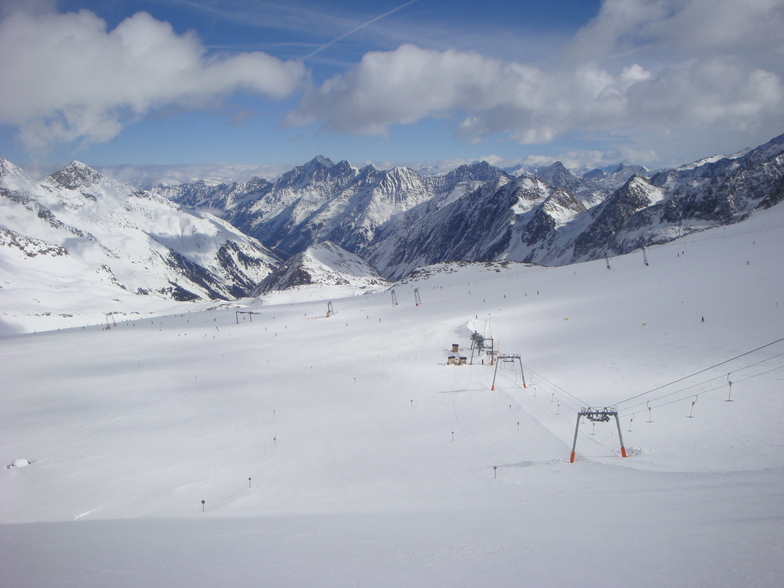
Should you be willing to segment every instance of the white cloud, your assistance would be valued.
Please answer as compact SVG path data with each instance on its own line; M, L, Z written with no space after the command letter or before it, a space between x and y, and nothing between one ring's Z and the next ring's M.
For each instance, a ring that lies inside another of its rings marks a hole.
M504 64L472 52L440 51L422 49L406 43L393 52L367 52L359 64L346 74L333 77L318 88L313 88L305 94L297 111L289 117L290 124L304 124L323 119L331 130L368 135L384 135L388 124L412 124L427 116L445 115L462 105L469 106L474 102L487 109L499 101L487 92L502 75Z
M163 108L195 108L213 105L221 98L242 90L279 99L291 95L307 75L301 62L283 62L264 53L256 52L218 58L209 57L197 36L192 33L177 35L170 25L142 12L127 18L111 31L107 31L106 22L88 10L68 14L15 12L0 22L0 121L19 127L22 140L30 148L44 147L52 142L81 140L104 141L115 137L127 122Z
M780 113L784 94L779 75L762 69L746 67L741 61L731 58L692 60L674 65L655 75L636 64L629 65L615 75L595 64L583 64L569 71L549 72L521 64L500 62L474 53L422 49L412 45L404 45L395 51L368 53L348 74L336 76L305 94L296 112L289 117L289 124L304 124L319 121L334 131L383 136L389 125L414 123L428 116L450 116L456 113L466 113L459 126L460 133L469 140L495 133L506 133L522 144L546 143L565 133L598 130L620 130L631 126L653 128L659 126L721 124L748 126Z
M393 51L367 53L354 68L307 91L287 122L292 125L318 124L330 130L365 135L385 135L391 125L412 124L426 117L458 117L458 134L472 143L497 133L525 145L546 143L573 133L600 133L629 138L646 136L688 141L709 136L712 126L753 133L766 140L769 134L784 131L784 0L605 0L599 15L575 36L559 69L547 70L521 63L499 61L474 52L430 50L407 44Z
M574 61L597 60L614 53L658 49L689 57L734 53L780 52L784 45L784 37L781 32L784 25L784 0L604 0L599 14L576 35L567 53Z

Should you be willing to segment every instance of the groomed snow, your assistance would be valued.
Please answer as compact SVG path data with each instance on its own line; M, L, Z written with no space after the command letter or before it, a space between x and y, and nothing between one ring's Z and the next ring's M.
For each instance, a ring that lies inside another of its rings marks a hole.
M27 333L0 337L0 464L25 458L28 467L0 469L0 567L3 586L604 586L775 586L784 576L784 394L784 325L784 207L778 206L735 226L705 231L647 251L648 267L639 252L609 260L555 268L467 265L395 286L397 307L388 292L332 299L335 315L326 319L327 301L299 299L296 290L279 299L209 310L182 304L176 314L58 331ZM453 342L467 355L471 331L482 329L504 353L521 354L527 385L504 363L492 391L493 365L446 365ZM575 463L569 463L577 409L617 405L628 458L621 458L616 424L581 422ZM423 304L413 303L417 287Z

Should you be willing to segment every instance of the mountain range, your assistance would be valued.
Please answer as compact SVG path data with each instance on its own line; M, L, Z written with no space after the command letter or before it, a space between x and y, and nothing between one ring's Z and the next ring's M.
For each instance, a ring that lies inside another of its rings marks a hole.
M366 286L379 286L386 280L399 280L421 266L453 261L515 261L557 266L623 254L647 245L664 243L688 233L744 220L757 209L773 206L784 198L784 139L784 134L761 146L727 157L715 156L681 167L653 172L641 166L625 165L578 174L557 163L535 171L506 171L483 162L464 165L442 176L425 176L403 166L381 171L372 166L358 168L345 161L336 163L319 156L271 181L264 179L218 184L206 180L144 190L108 178L78 161L38 182L9 161L0 158L0 252L2 288L22 288L46 282L48 289L105 287L136 295L150 294L175 300L230 299L310 283L350 284L360 274Z
M784 134L759 147L727 157L713 157L681 167L653 172L641 166L619 164L614 170L592 170L578 177L558 162L532 173L514 175L483 162L464 165L443 176L423 176L404 166L382 171L370 166L359 169L344 161L336 163L319 156L272 181L255 179L250 182L212 185L202 182L154 188L155 192L192 209L211 211L287 259L314 244L327 240L367 260L387 279L399 279L417 267L440 262L508 260L550 265L561 265L625 253L643 246L666 242L691 232L744 220L756 207L772 205L782 199L781 179L784 174Z

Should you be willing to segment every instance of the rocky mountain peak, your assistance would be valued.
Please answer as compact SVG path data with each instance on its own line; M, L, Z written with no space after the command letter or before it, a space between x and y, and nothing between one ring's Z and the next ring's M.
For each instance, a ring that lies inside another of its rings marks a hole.
M3 157L0 157L0 180L9 179L14 179L26 176L25 172L19 167Z
M582 179L585 181L591 181L598 180L605 177L605 172L600 169L596 168L582 175Z
M315 182L321 182L336 178L354 176L357 170L346 161L342 161L337 164L335 164L329 159L319 155L307 163L301 166L297 166L281 176L277 183L281 187L299 188Z
M53 174L50 176L56 183L65 188L70 189L77 189L81 187L88 187L101 181L105 177L82 162L72 161L69 165L62 170Z
M501 169L491 165L485 161L476 161L469 164L465 164L460 166L448 174L447 177L459 181L493 181L505 174Z
M626 182L614 195L615 199L623 201L636 209L644 208L661 199L661 190L651 184L643 177L637 174L633 174Z
M0 187L10 190L17 190L28 191L33 190L34 182L24 171L24 170L13 163L0 156Z
M309 162L304 165L314 167L318 166L325 167L329 168L334 166L334 163L330 159L325 157L321 155L317 155Z
M1 177L17 172L15 171L20 169L14 164L9 161L4 157L0 157L0 177Z
M571 191L576 190L580 185L579 179L572 174L560 161L556 161L555 163L537 172L535 176L555 187L565 189Z

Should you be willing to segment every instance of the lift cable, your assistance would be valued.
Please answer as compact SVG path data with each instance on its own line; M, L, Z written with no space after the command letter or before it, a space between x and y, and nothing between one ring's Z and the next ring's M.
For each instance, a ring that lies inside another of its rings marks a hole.
M700 396L707 393L719 390L726 389L726 385L721 385L703 391L696 394L691 394L671 400L667 402L650 407L653 408L658 408L686 400L694 396ZM764 375L784 368L784 366L779 366L774 368L736 380L732 383L738 383ZM647 407L646 409L630 412L625 412L619 416L627 417L625 416L635 415L647 412Z
M630 410L639 406L642 406L655 401L663 399L696 387L705 385L715 380L723 379L727 377L727 376L723 374L688 386L656 397L647 401L643 401L625 408L626 411ZM779 357L784 356L784 352L733 370L731 373L735 374L750 368ZM744 380L735 380L738 382ZM781 368L773 368L777 370Z
M734 357L718 363L693 373L656 387L645 392L640 393L615 403L614 405L619 406L630 401L641 397L669 386L680 382L692 377L716 368L717 367L759 351L763 349L784 341L784 337L779 339L738 355Z
M563 389L532 369L528 365L523 366L532 374L536 376L551 386L553 389L558 391L577 402L579 406L587 406L590 404Z

